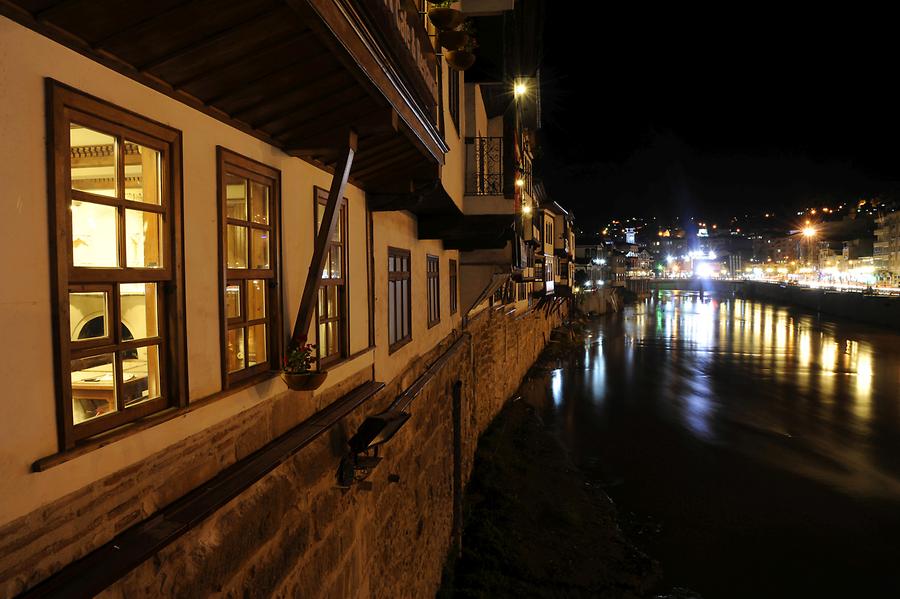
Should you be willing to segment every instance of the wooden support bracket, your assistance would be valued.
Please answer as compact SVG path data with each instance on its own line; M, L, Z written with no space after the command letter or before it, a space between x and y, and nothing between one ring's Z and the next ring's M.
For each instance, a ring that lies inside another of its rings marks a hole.
M327 252L328 242L332 237L340 215L338 208L345 190L358 142L357 132L350 128L347 135L347 147L343 148L335 170L326 205L324 209L322 224L317 233L314 250L294 326L291 340L289 344L289 350L307 336L321 281L321 276Z

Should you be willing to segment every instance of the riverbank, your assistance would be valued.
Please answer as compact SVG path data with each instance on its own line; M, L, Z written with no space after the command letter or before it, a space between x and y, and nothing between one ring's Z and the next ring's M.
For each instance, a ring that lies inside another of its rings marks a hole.
M614 505L602 489L589 483L571 461L553 432L547 429L534 408L521 400L512 400L503 410L479 441L473 473L464 500L462 552L451 551L438 597L599 597L620 598L645 597L660 580L659 565L631 544L621 532ZM534 367L537 373L555 364L558 355L574 344L567 335L558 336Z

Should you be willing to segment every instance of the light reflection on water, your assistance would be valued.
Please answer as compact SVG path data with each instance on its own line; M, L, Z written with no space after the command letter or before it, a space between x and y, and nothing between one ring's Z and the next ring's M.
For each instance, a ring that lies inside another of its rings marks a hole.
M526 398L543 408L576 462L626 510L663 523L663 532L650 551L673 577L707 597L896 596L900 585L896 539L900 537L900 334L845 322L832 322L796 309L732 297L670 291L591 324L584 347L545 378L535 379L525 391Z
M660 382L657 396L665 402L658 408L703 442L728 445L762 456L810 476L828 478L830 482L850 485L863 494L899 491L900 485L871 459L868 446L873 429L873 400L892 402L890 414L896 414L900 361L895 351L879 355L865 334L854 336L789 308L743 299L684 292L663 292L655 299L648 300L627 311L621 323L621 340L615 340L615 330L598 330L585 350L584 364L591 377L585 381L595 402L607 393L609 370L617 367L628 388L640 388L647 384L641 377L653 376ZM781 453L796 449L764 442L760 448L750 431L765 438L791 438L806 452L842 464L842 468L823 468L821 459L782 459ZM609 346L619 342L621 353L612 365L603 352L603 343ZM556 394L562 375L553 372L553 403L560 405ZM894 431L900 423L889 422ZM652 373L645 365L651 359Z

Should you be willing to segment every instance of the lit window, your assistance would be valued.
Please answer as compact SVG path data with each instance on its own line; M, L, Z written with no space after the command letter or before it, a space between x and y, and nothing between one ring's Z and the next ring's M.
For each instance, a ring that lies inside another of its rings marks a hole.
M54 122L51 207L51 233L55 247L57 343L61 357L59 392L63 447L171 406L185 405L187 396L183 358L183 319L169 317L184 312L180 270L174 266L181 251L180 154L180 132L62 86L52 85L50 94Z
M220 235L225 276L222 283L224 313L222 317L223 387L227 387L237 381L278 368L280 356L280 308L277 261L279 254L279 231L277 225L280 201L280 172L220 147L218 157L219 199L221 223Z
M346 317L346 256L347 199L343 199L339 210L338 219L332 236L328 243L328 249L324 263L322 278L318 292L317 311L317 348L320 361L324 363L346 357L348 328ZM317 230L321 226L324 212L328 197L328 190L315 187Z

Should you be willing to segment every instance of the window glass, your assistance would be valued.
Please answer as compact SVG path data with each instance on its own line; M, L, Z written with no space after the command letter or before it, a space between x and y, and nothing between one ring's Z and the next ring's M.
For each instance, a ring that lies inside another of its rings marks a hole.
M114 206L104 205L74 200L71 203L72 233L72 247L73 265L77 267L118 267L117 233L118 229L117 210Z
M117 197L116 168L116 141L113 136L93 130L71 122L69 129L70 151L70 173L72 189L83 191L97 195Z
M266 317L266 280L250 280L247 284L247 320L258 320Z
M269 187L259 182L251 181L250 186L251 210L251 218L252 222L262 224L268 224L268 201Z
M252 247L250 268L255 269L264 269L269 267L269 235L267 230L262 230L253 228L251 232Z
M247 268L247 228L241 226L227 225L227 234L226 238L227 254L227 268Z
M226 344L226 359L228 372L235 372L244 368L244 343L243 328L237 328L228 330Z
M126 409L141 402L159 397L161 393L160 382L159 345L151 345L131 350L120 352L120 358L122 362L123 378L123 401Z
M228 218L243 220L247 220L247 179L230 174L225 174L226 203L226 214Z
M226 318L241 318L241 284L227 284L225 292L225 300Z
M107 293L100 291L92 291L88 292L69 292L70 327L70 337L72 341L104 338L109 336L107 306Z
M120 287L120 312L123 325L127 327L134 339L140 339L152 337L157 337L158 331L157 285L153 283L140 283L128 284L122 283Z
M78 424L117 411L116 391L115 355L111 353L71 360L71 391L74 423Z
M126 256L126 266L136 268L161 268L163 264L161 251L162 243L162 220L160 215L156 213L137 210L125 209L126 232L125 248Z
M266 331L266 326L263 324L248 326L247 333L247 350L248 358L247 367L267 362Z
M160 152L154 149L143 146L137 143L125 141L125 200L141 202L160 205L161 172L160 165Z

